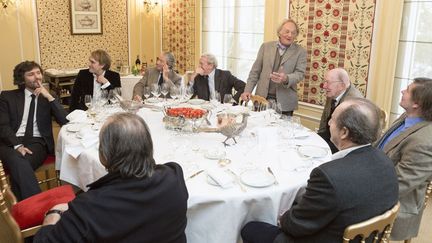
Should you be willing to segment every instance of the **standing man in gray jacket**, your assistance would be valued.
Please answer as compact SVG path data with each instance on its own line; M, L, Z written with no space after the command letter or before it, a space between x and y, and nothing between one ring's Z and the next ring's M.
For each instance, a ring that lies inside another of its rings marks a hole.
M241 96L242 100L248 101L254 88L256 87L255 94L263 97L267 99L272 99L280 103L283 114L292 115L294 110L298 108L297 82L303 80L307 62L306 51L303 47L293 42L298 34L298 27L295 21L287 19L282 22L277 31L279 41L272 41L264 43L261 46L256 59L249 74L244 92Z

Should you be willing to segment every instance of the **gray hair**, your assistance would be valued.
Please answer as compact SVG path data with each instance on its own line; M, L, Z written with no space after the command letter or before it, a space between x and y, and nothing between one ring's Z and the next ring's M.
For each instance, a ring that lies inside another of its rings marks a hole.
M151 135L148 126L142 118L134 114L128 113L118 113L108 118L101 130L100 135L99 157L109 173L119 173L124 178L137 177L135 178L151 177L155 166L155 161L153 157L153 145Z
M166 60L166 63L170 69L174 69L176 62L175 58L173 54L174 53L168 52L163 52L163 54Z
M351 142L356 143L354 144L362 145L374 142L378 138L380 130L380 110L375 104L368 100L364 98L350 98L342 103L348 103L348 106L340 114L335 122L338 129L346 128L349 131L348 136Z
M344 83L347 88L351 83L350 80L349 75L345 69L341 68L334 68L336 69L332 69L336 72L338 80Z
M215 69L216 67L217 69L218 64L217 60L215 56L215 55L209 53L205 53L200 56L202 57L206 57L207 59L207 63L209 64L213 64Z
M289 22L295 25L296 31L297 36L299 33L299 29L297 24L294 20L290 19L284 19L278 27L277 30L277 32L278 36L280 32L285 24Z

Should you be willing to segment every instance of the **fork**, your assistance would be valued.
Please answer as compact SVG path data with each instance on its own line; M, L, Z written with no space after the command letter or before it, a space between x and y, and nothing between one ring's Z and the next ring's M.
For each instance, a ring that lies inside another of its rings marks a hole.
M240 181L239 176L232 171L231 169L227 169L226 171L227 171L233 175L235 179L235 182L239 185L241 190L244 192L246 192L246 189Z
M273 172L270 167L267 167L268 172L272 175L275 181L274 184L277 185L279 184Z

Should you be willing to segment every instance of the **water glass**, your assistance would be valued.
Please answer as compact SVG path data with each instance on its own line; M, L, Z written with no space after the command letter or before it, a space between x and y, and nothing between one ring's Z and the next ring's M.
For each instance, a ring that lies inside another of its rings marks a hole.
M224 96L223 103L226 104L233 104L234 102L234 100L231 94L225 94Z
M92 105L92 95L85 95L84 98L84 102L87 108L90 109Z
M144 89L144 93L143 94L146 100L147 99L150 97L151 93L150 88L147 86L145 86Z

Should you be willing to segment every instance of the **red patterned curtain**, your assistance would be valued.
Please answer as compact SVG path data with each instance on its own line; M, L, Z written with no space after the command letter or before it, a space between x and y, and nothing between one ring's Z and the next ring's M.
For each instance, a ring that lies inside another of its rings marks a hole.
M325 92L321 89L324 78L324 74L330 69L337 67L343 67L348 71L352 83L365 95L368 78L369 62L370 57L375 7L375 0L290 0L290 18L294 19L298 24L300 29L300 33L297 39L298 43L307 49L308 53L308 63L304 81L300 84L299 89L300 100L309 103L323 105L325 102Z
M163 51L171 51L175 55L177 62L176 70L182 75L187 70L194 70L195 68L195 0L165 0L162 10L162 47Z

